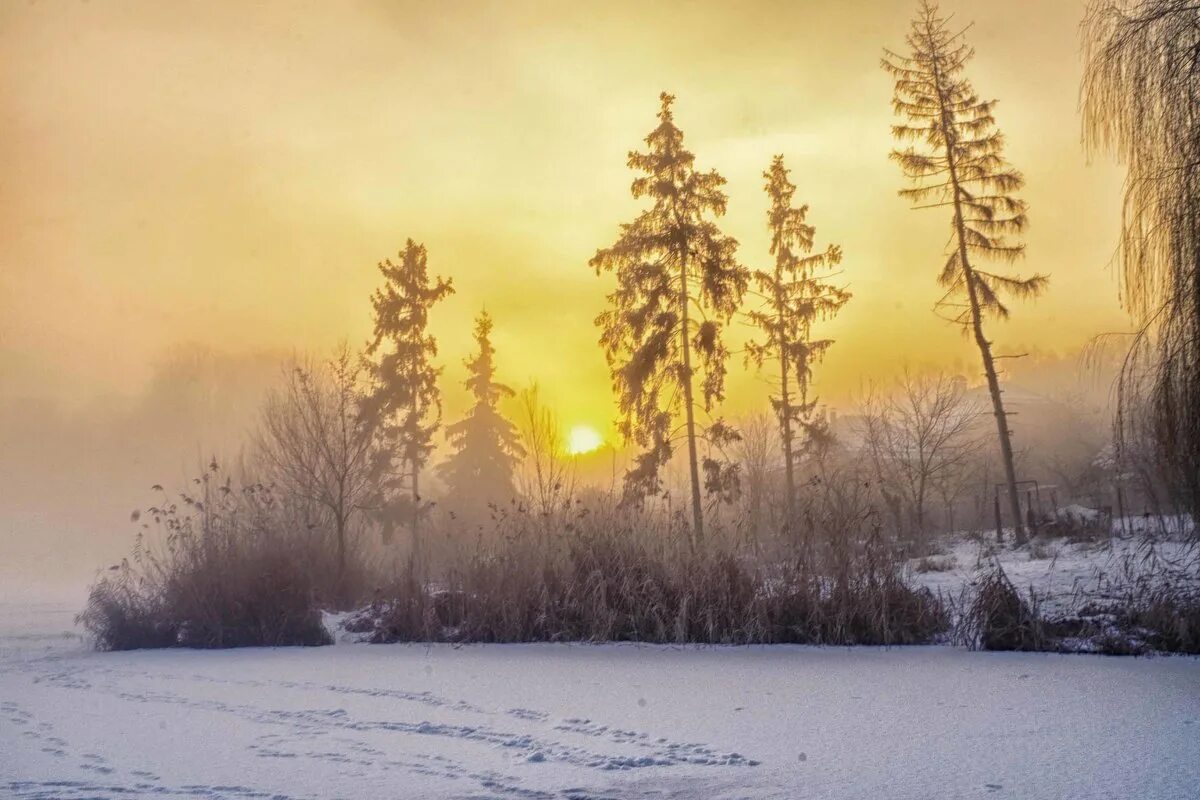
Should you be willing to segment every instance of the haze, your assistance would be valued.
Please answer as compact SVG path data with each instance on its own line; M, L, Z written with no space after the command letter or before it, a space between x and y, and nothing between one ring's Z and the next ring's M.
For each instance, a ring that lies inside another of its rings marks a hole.
M741 241L740 258L752 267L767 264L762 172L772 154L784 153L821 242L842 243L844 278L856 297L824 331L838 341L816 379L821 396L833 404L910 363L978 373L968 341L932 312L946 224L944 215L915 213L895 194L903 181L889 162L892 84L877 66L883 46L900 46L912 3L827 0L791 3L664 3L545 4L313 3L10 3L0 7L0 159L0 397L4 535L18 553L41 552L119 527L150 481L243 434L259 389L276 375L278 356L366 340L377 263L412 237L427 244L432 272L453 276L457 292L435 312L431 326L441 345L447 416L464 408L461 361L471 347L471 317L483 306L493 315L500 377L517 387L535 380L565 426L589 425L611 439L614 412L609 377L592 322L612 284L589 271L587 261L635 211L625 156L653 126L659 90L677 94L676 117L702 167L718 169L729 181L730 208L722 227ZM996 97L1009 160L1026 174L1031 223L1025 271L1052 274L1050 293L993 330L999 352L1075 353L1100 332L1127 327L1109 266L1118 225L1120 177L1115 165L1087 165L1079 143L1077 30L1082 4L1036 0L995 4L960 0L957 15L975 22L973 80L984 94ZM208 353L227 388L198 428L151 422L174 408L160 366L174 353ZM765 388L733 357L728 414L759 409Z

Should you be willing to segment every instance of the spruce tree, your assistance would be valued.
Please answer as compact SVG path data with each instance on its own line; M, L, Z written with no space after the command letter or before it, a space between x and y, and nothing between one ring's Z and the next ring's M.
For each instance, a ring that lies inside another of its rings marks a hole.
M1009 424L990 341L984 331L985 318L1005 319L1010 312L1001 297L1033 298L1045 290L1049 279L1041 274L1026 278L982 270L977 261L991 259L1011 263L1024 254L1024 245L1012 239L1027 225L1026 204L1013 194L1025 184L1022 176L1003 159L1004 140L993 115L994 101L981 100L963 73L975 50L964 41L963 31L953 31L933 1L923 0L906 39L910 51L906 56L887 50L881 66L895 78L894 110L909 122L892 128L897 140L921 142L921 150L911 147L891 153L913 185L899 193L923 208L951 209L952 250L937 280L947 290L938 306L952 310L952 319L972 337L980 353L993 407L1008 493L1009 509L1018 543L1024 540Z
M415 554L420 552L419 528L421 515L420 474L433 449L433 437L441 422L441 399L437 381L441 371L433 362L437 355L437 340L427 332L430 308L454 291L450 279L429 277L426 248L409 239L396 264L389 259L378 264L385 283L373 293L374 333L367 349L374 386L364 404L365 415L372 420L385 446L377 468L386 476L384 496L380 511L385 532L390 532L398 519L408 518Z
M634 198L649 198L652 206L623 226L615 244L597 252L589 263L597 271L614 271L618 286L608 297L610 308L596 317L623 419L619 422L622 435L644 449L625 478L627 496L644 496L661 492L660 470L669 460L678 435L674 422L682 412L687 450L693 524L693 543L704 537L698 439L718 447L736 437L719 419L704 427L697 419L697 410L708 412L723 398L728 351L722 340L723 325L737 311L748 283L749 271L736 261L737 241L721 232L711 218L723 215L726 208L725 181L716 171L699 172L671 113L674 97L663 92L658 126L646 137L647 152L630 152L627 166L640 173L630 187ZM717 489L728 479L715 459L705 459L708 486Z
M806 223L808 205L792 206L796 187L791 181L782 155L777 155L763 175L770 204L767 219L770 242L769 252L776 259L772 271L756 270L753 275L763 302L760 308L747 314L751 322L762 331L763 340L747 342L747 359L761 368L768 359L778 365L778 394L770 398L779 426L784 454L787 521L790 526L795 520L795 488L794 465L804 446L796 440L802 434L807 440L820 435L819 424L814 418L816 400L809 395L814 366L833 343L831 339L812 339L813 323L834 316L851 297L848 291L829 283L831 268L841 262L841 248L832 244L821 252L813 253L815 228Z
M469 372L465 385L475 399L465 418L447 427L446 434L455 452L437 468L447 485L449 504L464 512L482 511L489 504L498 505L516 497L515 473L520 459L524 454L516 427L499 411L499 401L514 395L513 389L495 380L494 354L495 350L490 339L493 323L486 311L477 316L474 335L478 348L477 354L464 362Z

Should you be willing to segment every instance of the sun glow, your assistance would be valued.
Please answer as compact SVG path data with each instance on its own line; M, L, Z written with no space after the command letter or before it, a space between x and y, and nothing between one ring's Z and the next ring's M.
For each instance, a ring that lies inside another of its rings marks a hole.
M574 427L569 431L567 443L567 452L571 455L579 455L594 451L603 445L604 441L600 433L590 426L579 425Z

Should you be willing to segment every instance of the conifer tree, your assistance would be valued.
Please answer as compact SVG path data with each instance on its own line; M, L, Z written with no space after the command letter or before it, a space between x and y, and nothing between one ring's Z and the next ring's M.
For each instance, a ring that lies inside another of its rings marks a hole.
M847 290L829 284L830 268L840 263L842 255L840 247L831 244L821 252L813 253L815 228L806 223L808 205L792 206L796 187L790 180L782 155L777 155L763 175L770 206L767 216L771 255L776 259L772 271L756 270L753 276L763 300L761 308L748 313L749 320L764 333L762 341L747 342L747 359L761 368L768 359L778 364L778 395L770 397L779 425L784 455L787 520L791 525L795 517L795 461L803 447L797 447L796 437L801 434L809 438L821 434L813 417L817 402L809 394L814 364L819 362L833 342L829 339L812 339L813 322L834 316L851 297Z
M495 380L494 354L495 350L490 339L493 323L486 311L477 316L474 335L479 353L464 362L469 372L465 385L475 399L465 418L447 427L446 434L455 451L437 470L447 485L450 501L463 511L479 510L487 505L507 502L516 495L515 473L520 459L524 454L517 428L499 410L500 400L514 395L513 389Z
M374 386L364 404L365 415L372 420L385 446L377 467L387 478L381 514L388 535L399 518L408 518L415 552L420 553L419 525L422 514L419 476L433 449L432 439L441 422L441 399L437 381L442 369L432 364L437 355L437 342L427 329L431 307L454 291L450 280L439 277L431 280L427 267L427 249L409 239L396 265L389 259L378 264L385 284L373 293L374 335L367 349ZM402 495L407 482L408 498Z
M596 317L623 419L619 425L624 437L644 448L625 480L627 496L643 496L661 492L660 470L669 460L679 433L674 424L681 412L687 450L693 524L693 543L704 537L698 438L718 447L737 437L719 418L705 427L695 419L700 408L708 413L723 397L728 351L722 340L722 326L737 311L748 283L749 271L736 261L737 241L721 232L711 218L723 215L726 208L725 181L716 171L700 172L695 167L693 154L684 148L682 131L675 125L672 111L673 95L662 93L658 125L646 138L647 152L630 152L627 166L641 174L631 184L634 198L649 198L653 205L621 228L620 236L612 246L598 250L589 263L597 271L614 271L618 286L608 297L610 308ZM729 475L714 458L704 460L707 486L713 490L727 484Z
M934 2L923 0L906 39L910 51L906 56L887 50L881 66L895 78L894 110L909 122L892 128L897 140L921 142L921 150L911 147L891 153L913 185L899 193L917 204L916 208L947 208L951 211L952 249L938 279L947 292L938 304L953 311L953 318L974 341L980 353L993 407L1008 493L1009 509L1018 543L1024 540L1008 417L1003 404L992 344L983 331L987 317L1003 319L1010 313L1001 296L1032 298L1044 291L1049 280L1041 274L1026 278L982 270L977 261L991 259L1011 263L1023 255L1024 245L1011 238L1023 231L1027 223L1025 203L1013 194L1025 184L1022 176L1003 159L1004 139L992 113L996 102L981 100L963 73L975 50L964 41L963 32L952 30Z

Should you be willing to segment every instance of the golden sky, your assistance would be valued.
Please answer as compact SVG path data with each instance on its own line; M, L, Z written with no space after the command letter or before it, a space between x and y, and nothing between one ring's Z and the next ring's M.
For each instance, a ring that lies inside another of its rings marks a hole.
M902 176L888 159L891 85L878 66L882 46L900 47L915 2L889 0L792 0L788 2L255 2L14 2L0 10L0 391L77 398L139 389L153 360L172 343L195 342L226 350L325 350L341 337L366 340L377 261L395 253L409 236L428 245L432 271L453 276L458 293L437 310L433 324L444 354L449 414L461 406L461 360L470 347L471 317L485 305L495 318L500 375L516 386L536 378L565 423L606 426L613 416L608 376L592 321L614 279L594 276L586 262L637 210L624 157L652 127L662 89L677 94L676 117L701 167L718 169L729 181L730 208L721 226L739 239L745 264L767 264L761 173L774 153L784 153L822 243L840 243L853 300L826 332L838 341L820 372L818 389L834 400L905 363L975 364L966 341L931 312L948 226L943 212L914 212L896 195ZM1079 144L1077 0L950 1L943 6L968 22L979 54L970 73L981 95L997 97L1010 160L1026 174L1032 226L1024 270L1052 273L1051 292L993 331L1000 351L1075 349L1096 333L1126 327L1109 264L1118 221L1120 174L1111 164L1087 165ZM761 405L765 386L742 369L730 364L733 412Z

